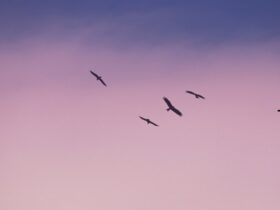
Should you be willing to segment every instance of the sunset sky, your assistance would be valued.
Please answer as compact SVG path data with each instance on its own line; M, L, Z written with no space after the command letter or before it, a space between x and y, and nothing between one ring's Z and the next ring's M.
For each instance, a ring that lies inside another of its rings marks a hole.
M0 0L0 204L0 210L202 210L280 210L280 114L277 110L280 106L280 2L275 0L142 0L72 0L50 1L32 0ZM166 105L162 99L165 95L183 113L182 118L166 110ZM104 87L90 73L90 69L101 75L109 87ZM206 100L199 100L187 94L186 89L205 95ZM157 123L159 127L148 125L137 116L147 117Z

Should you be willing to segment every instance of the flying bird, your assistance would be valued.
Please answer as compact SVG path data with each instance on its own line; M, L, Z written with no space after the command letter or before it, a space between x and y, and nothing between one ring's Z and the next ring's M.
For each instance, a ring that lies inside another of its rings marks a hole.
M98 80L105 86L107 86L105 82L103 81L102 77L98 75L92 71L90 71L91 74L95 76L97 80Z
M139 118L147 122L147 124L151 124L155 126L159 126L158 125L150 120L150 119L139 116Z
M205 99L205 97L199 94L195 93L191 91L187 91L185 92L195 96L197 99L202 98L200 99Z
M276 111L280 112L280 108L279 110Z
M177 109L173 106L169 100L170 99L168 99L165 97L163 97L163 99L167 105L168 106L167 111L170 111L171 110L175 113L180 116L182 116L182 113Z

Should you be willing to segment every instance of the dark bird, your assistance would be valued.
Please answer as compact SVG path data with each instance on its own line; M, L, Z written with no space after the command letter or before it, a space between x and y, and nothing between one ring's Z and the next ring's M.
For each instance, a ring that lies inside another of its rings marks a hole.
M280 112L280 108L279 110L276 111Z
M175 113L180 116L182 116L182 113L177 109L173 106L169 100L170 99L168 99L165 97L163 97L163 99L167 105L168 106L167 111L171 110Z
M191 91L187 91L185 92L195 96L197 99L202 98L200 99L205 99L205 97L199 94L195 93Z
M150 120L150 119L139 116L139 118L147 122L147 124L151 124L155 126L159 126L158 125Z
M95 76L97 80L98 80L105 86L107 86L105 82L103 81L102 77L98 75L92 71L90 71L91 74Z

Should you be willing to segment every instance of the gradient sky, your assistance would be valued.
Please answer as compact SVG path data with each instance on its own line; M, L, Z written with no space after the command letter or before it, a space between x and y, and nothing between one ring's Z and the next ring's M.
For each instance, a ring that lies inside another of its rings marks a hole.
M0 209L9 210L152 210L279 210L280 178L280 116L277 111L280 107L280 24L279 1L244 0L180 1L147 0L91 1L87 0L49 1L32 0L28 1L6 0L0 2L0 126L1 130L0 149ZM166 111L162 96L168 97L185 115L181 118ZM107 88L99 84L88 72L92 69L100 74L108 84ZM138 118L139 114L158 123L159 127L148 126ZM206 100L197 100L184 91L192 90L206 96Z

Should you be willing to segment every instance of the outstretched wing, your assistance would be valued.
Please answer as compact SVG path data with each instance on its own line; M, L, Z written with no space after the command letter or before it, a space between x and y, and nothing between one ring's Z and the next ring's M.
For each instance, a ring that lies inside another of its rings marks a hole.
M163 99L168 106L170 108L174 107L173 106L169 100L170 99L168 99L165 97L163 97Z
M145 121L147 121L147 119L140 116L139 117L139 118Z
M197 97L204 99L205 99L205 97L201 95L197 94Z
M102 78L99 79L101 83L105 86L107 86L105 82L104 82Z
M178 115L181 116L183 115L179 110L174 107L173 106L171 110Z
M151 124L155 126L159 126L157 124L151 121L150 122Z
M97 79L99 76L91 70L90 73L96 77Z
M193 95L195 95L195 93L191 91L187 91L185 92Z

